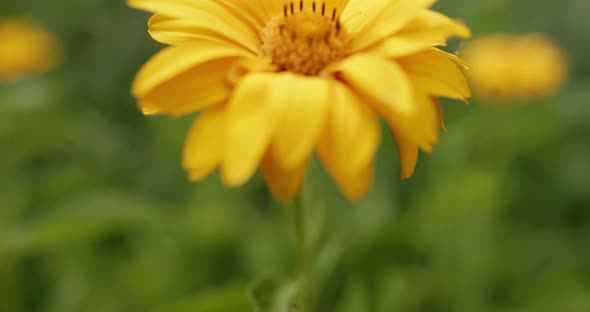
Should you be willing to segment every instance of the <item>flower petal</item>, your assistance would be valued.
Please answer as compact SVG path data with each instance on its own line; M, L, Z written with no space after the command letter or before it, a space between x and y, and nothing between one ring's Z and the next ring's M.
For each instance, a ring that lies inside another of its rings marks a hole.
M429 10L425 10L420 12L411 22L397 33L383 42L383 44L378 48L383 50L387 56L394 58L406 56L422 51L434 46L444 46L448 38L452 36L457 36L463 38L469 38L471 34L470 30L460 21L454 20L444 15L434 11Z
M219 16L208 12L204 12L197 18L172 18L159 14L155 14L148 23L150 35L156 40L164 44L177 45L193 41L206 39L232 43L253 53L257 53L260 42L258 35L240 21L229 14L226 16Z
M223 3L237 11L246 12L257 20L259 25L265 26L273 17L284 15L284 9L291 10L291 5L293 12L298 12L302 9L310 8L314 5L314 1L288 1L266 0L250 0L246 1L242 0L215 0L218 2ZM322 2L324 2L326 6L326 10L331 13L333 10L338 17L345 9L350 0L327 0Z
M242 49L207 41L200 41L192 44L164 49L149 60L139 72L132 86L132 94L138 98L142 110L147 114L162 114L179 115L189 113L222 101L227 98L230 90L225 80L227 73L234 63L251 55Z
M274 101L283 103L284 109L278 121L276 129L272 139L271 150L272 155L284 169L291 170L298 167L308 158L317 142L324 127L327 112L329 97L329 80L324 78L304 76L290 73L277 74L273 85Z
M138 74L133 84L132 91L135 96L140 96L150 91L150 90L184 72L197 66L213 60L231 57L248 57L253 55L243 50L230 45L216 42L204 41L199 41L182 46L166 48L151 58L142 68Z
M347 189L347 185L351 184L350 180L360 175L373 161L380 142L380 128L378 120L372 110L364 103L346 86L339 82L333 82L333 96L330 106L325 128L318 145L318 155L343 192ZM357 197L349 193L349 197Z
M251 73L242 78L236 86L228 105L224 157L222 163L222 179L227 186L240 186L247 182L255 172L267 148L278 119L281 115L284 104L273 97L273 83L276 78L276 74L268 73Z
M434 4L437 0L377 0L369 2L365 0L352 0L345 10L342 19L344 25L354 38L351 43L351 51L354 52L365 49L385 39L398 31L404 27L422 11L428 8Z
M435 48L431 48L427 50L407 57L397 59L407 73L414 84L418 86L422 90L433 96L438 96L461 100L465 100L471 96L470 88L463 72L454 60L455 56Z
M432 100L434 104L437 115L439 119L439 127L442 131L446 132L447 130L446 125L444 119L444 112L441 104L439 99L437 98L432 98Z
M334 180L335 179L340 189L349 200L354 202L359 200L367 194L370 190L373 181L374 173L374 163L373 161L354 176L334 176Z
M270 154L267 154L263 160L262 167L262 172L273 195L281 201L286 202L294 198L298 194L300 193L307 169L309 161L305 161L298 167L292 170L284 170L279 164Z
M438 141L437 119L435 111L429 100L427 101L416 91L402 67L392 61L365 54L357 54L339 63L328 69L347 83L356 93L369 100L376 110L384 117L391 127L395 127L399 133L424 149L430 150L433 144Z
M255 53L259 45L258 30L251 27L241 19L230 12L222 5L214 1L206 0L193 1L185 0L129 0L128 4L133 7L157 13L149 21L149 32L156 40L166 44L179 44L186 40L205 37L216 38L236 43Z
M200 115L193 125L186 140L183 155L183 168L189 172L190 179L194 181L198 181L202 180L208 176L221 164L224 146L225 107L219 106L207 110Z
M270 19L283 14L283 7L284 3L282 1L270 0L213 0L223 4L232 11L237 12L242 16L255 23L260 28L267 24Z
M394 136L396 140L397 145L400 158L401 166L401 179L404 180L410 178L413 174L415 170L417 163L419 155L419 150L418 146L405 139L404 137L394 132Z
M371 24L384 9L391 0L374 0L369 3L365 0L351 0L346 7L341 17L341 21L344 27L353 38L360 33Z
M341 15L344 11L347 5L349 4L350 0L327 0L329 1L325 1L328 7L330 7L336 9L337 13Z
M252 3L239 0L212 0L220 5L240 19L247 24L258 33L265 25L267 21L262 19L256 7L252 7Z
M196 18L201 13L204 7L212 8L213 2L208 0L201 0L197 1L189 0L127 0L127 5L134 8L151 12L158 12L164 15L174 17Z

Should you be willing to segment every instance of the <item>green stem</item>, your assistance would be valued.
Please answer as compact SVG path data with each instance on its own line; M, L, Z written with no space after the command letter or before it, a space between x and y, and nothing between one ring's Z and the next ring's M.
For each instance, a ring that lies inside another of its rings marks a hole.
M300 294L301 296L300 301L301 307L300 311L304 312L308 311L307 302L307 283L309 282L310 272L310 265L305 230L306 229L305 224L304 210L302 202L301 194L294 199L293 206L293 219L295 230L297 250L297 265L299 277L301 284L302 290Z

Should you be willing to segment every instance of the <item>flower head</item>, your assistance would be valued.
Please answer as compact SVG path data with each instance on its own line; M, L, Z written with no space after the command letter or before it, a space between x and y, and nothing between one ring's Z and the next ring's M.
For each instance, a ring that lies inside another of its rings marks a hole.
M420 148L428 153L439 139L442 115L437 96L464 100L471 95L457 57L435 48L452 36L469 37L471 33L463 24L429 9L435 0L328 0L324 1L238 0L128 0L130 6L155 12L149 23L149 31L153 38L170 46L152 58L139 73L132 89L144 114L180 115L202 111L186 140L183 165L193 180L202 180L219 167L225 185L238 186L247 182L260 166L272 191L279 199L287 200L299 191L311 156L315 151L344 194L353 201L366 194L371 184L375 157L380 141L379 115L385 120L396 138L402 164L402 179L413 175Z
M52 69L59 63L61 56L61 48L58 41L52 34L41 28L27 21L19 19L0 20L0 82L5 81L18 79L25 76L42 73Z
M471 67L468 76L477 95L488 100L525 100L537 97L550 96L556 93L567 77L567 62L564 52L554 44L552 40L542 34L530 34L518 36L501 34L495 34L482 37L474 40L465 45L461 52L462 56Z

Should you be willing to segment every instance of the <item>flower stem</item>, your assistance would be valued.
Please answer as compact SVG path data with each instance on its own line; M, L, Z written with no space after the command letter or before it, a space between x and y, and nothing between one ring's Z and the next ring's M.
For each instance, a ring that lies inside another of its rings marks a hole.
M306 229L305 224L304 210L301 195L298 195L293 202L293 219L295 231L297 250L297 266L299 278L301 284L300 301L301 306L299 311L308 312L307 299L307 291L310 274L310 265L305 230Z

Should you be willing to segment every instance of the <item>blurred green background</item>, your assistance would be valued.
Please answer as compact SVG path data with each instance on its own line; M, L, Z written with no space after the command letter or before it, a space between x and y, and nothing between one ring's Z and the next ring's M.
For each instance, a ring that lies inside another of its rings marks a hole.
M128 91L136 70L160 47L146 33L147 14L127 8L123 1L91 0L3 0L0 4L0 17L28 16L58 35L65 45L65 64L58 70L42 76L0 85L0 311L86 312L147 311L252 311L246 290L260 275L289 279L294 273L295 260L290 208L275 203L259 176L242 189L224 189L216 176L201 184L190 184L180 166L182 143L193 118L142 117ZM360 312L373 311L478 311L590 312L590 79L590 23L586 22L590 4L587 0L441 0L436 9L467 21L476 36L492 32L545 32L553 36L570 56L572 77L558 96L527 105L483 105L474 99L470 105L449 101L445 102L448 131L434 154L422 156L415 177L400 183L398 157L391 135L386 134L379 155L375 185L369 197L355 206L345 201L319 165L315 164L306 184L304 199L307 209L309 238L314 247L312 298L314 311Z

